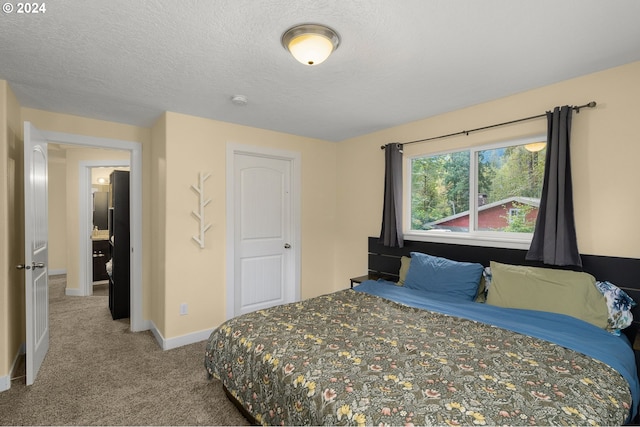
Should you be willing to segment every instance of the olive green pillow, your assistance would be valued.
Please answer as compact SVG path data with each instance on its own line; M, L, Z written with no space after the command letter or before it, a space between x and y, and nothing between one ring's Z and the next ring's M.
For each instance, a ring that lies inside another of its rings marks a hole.
M504 307L537 310L565 314L585 321L606 330L608 323L608 311L605 297L600 293L595 285L595 278L587 273L553 269L511 265L503 264L491 261L491 268L492 278L487 297L487 304Z
M397 283L398 286L404 286L404 282L406 277L407 272L408 272L411 260L411 258L406 256L402 256L401 259L401 266L399 272L399 279Z

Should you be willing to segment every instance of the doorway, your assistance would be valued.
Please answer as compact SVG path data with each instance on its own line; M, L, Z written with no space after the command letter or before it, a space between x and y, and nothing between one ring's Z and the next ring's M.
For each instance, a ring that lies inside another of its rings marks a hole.
M280 304L298 301L300 297L300 153L235 144L228 144L227 152L227 318L248 312Z
M137 142L94 137L47 131L42 131L46 140L52 143L88 148L93 148L125 151L129 153L130 175L131 179L130 192L131 252L130 256L131 274L130 278L131 288L130 331L137 332L149 329L149 322L142 319L142 157L141 144ZM87 232L78 233L79 254L90 254L90 240L86 238L91 233L90 218L86 212L90 202L90 180L79 179L79 186L86 186L78 190L81 198L84 194L84 200L80 203L79 226ZM86 259L80 259L80 282L86 293L87 275L91 273L91 269L87 269ZM83 169L90 172L86 165Z
M104 170L123 169L130 170L130 160L88 160L79 162L79 201L78 205L79 209L78 218L80 219L78 233L80 237L81 244L79 253L84 257L84 261L80 263L79 277L81 278L81 284L80 291L82 296L87 296L92 295L93 291L94 274L94 251L92 247L94 238L94 223L93 219L95 203L92 194L92 188L94 184L92 181L92 177L95 170ZM106 237L108 240L108 231L106 226L98 228L100 232L106 231ZM105 211L105 222L109 222L106 217L107 213ZM105 182L108 186L108 174ZM81 247L84 242L85 248ZM101 173L106 175L106 171Z

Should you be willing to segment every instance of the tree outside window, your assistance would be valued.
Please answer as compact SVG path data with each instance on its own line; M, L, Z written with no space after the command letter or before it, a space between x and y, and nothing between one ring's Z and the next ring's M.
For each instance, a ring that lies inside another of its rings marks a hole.
M546 149L536 152L529 152L522 143L495 148L481 148L442 154L416 157L411 160L411 230L445 230L457 232L468 232L474 227L469 225L471 216L469 210L474 193L478 197L473 217L478 219L478 231L532 233L535 226L535 221L543 184ZM472 161L475 162L475 175L470 177ZM470 185L477 187L477 192L470 192ZM486 227L479 224L491 224ZM513 210L510 216L509 209Z

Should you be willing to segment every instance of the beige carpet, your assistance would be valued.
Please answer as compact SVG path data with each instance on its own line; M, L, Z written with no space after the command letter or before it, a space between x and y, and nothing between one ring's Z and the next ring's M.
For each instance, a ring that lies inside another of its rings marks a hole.
M150 332L130 333L128 319L113 321L108 313L108 296L74 297L64 295L65 276L53 276L50 281L50 349L33 386L27 387L23 376L13 380L10 390L0 393L0 425L247 425L247 421L227 399L219 382L207 379L204 367L204 342L166 351L161 350Z

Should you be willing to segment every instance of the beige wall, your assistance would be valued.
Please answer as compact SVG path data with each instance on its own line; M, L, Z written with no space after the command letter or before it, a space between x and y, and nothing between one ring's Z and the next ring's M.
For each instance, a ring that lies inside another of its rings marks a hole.
M150 236L152 251L150 255L152 268L150 273L151 281L149 285L150 293L150 318L159 330L165 331L166 277L166 214L167 199L166 194L166 146L167 142L166 129L166 112L156 122L152 128L152 138L150 170L152 178L150 187L152 195L151 200L151 214L150 221L153 232Z
M226 148L228 142L301 152L302 157L301 256L301 292L303 299L332 291L336 210L336 144L328 142L173 113L166 113L166 262L164 266L166 296L164 336L168 338L215 327L225 319L226 277L225 271L226 253L226 205ZM197 183L199 170L213 175L207 180L206 195L213 200L205 212L207 221L214 225L206 234L206 246L203 250L190 238L197 232L197 224L190 213L198 206L190 186ZM181 302L189 305L189 314L185 316L178 315Z
M3 237L0 241L0 378L9 374L10 367L10 363L11 356L9 340L9 330L10 314L8 310L11 302L9 299L9 288L8 271L9 261L8 257L9 249L9 240ZM8 157L7 96L8 86L6 81L0 81L0 170L8 171ZM0 176L0 236L6 236L9 230L8 213L9 204L8 201L8 173L2 173Z
M49 238L48 257L48 268L49 274L56 273L62 273L67 271L67 199L66 174L66 158L64 152L53 152L50 147L48 162L48 234Z
M562 105L582 105L594 100L598 103L596 109L584 109L573 116L572 133L572 162L575 214L580 253L640 258L640 227L634 219L634 213L640 211L640 199L637 195L637 186L640 181L640 169L637 162L640 157L640 141L637 121L640 116L640 61L623 66L585 76L445 114L344 141L338 144L338 209L340 216L336 245L337 251L336 282L365 273L367 266L367 237L379 235L382 210L384 167L384 156L379 146L387 143L417 140L531 116ZM541 119L461 136L405 146L405 158L420 151L433 152L546 133L546 120Z
M8 378L13 363L20 350L20 346L24 339L24 272L15 269L15 265L23 262L24 244L23 198L20 189L23 184L23 163L22 128L20 118L20 107L7 82L0 80L0 172L0 242L0 378Z

